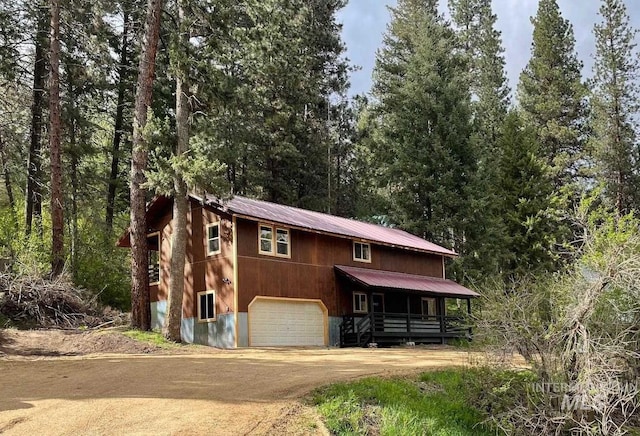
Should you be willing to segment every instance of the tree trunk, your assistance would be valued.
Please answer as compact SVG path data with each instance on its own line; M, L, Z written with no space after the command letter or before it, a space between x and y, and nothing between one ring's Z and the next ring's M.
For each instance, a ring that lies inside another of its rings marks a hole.
M41 225L42 196L41 163L41 147L43 124L42 118L44 103L44 94L46 70L46 64L45 49L47 44L48 14L48 8L41 5L39 12L38 27L36 32L33 83L33 93L31 111L31 124L29 153L27 160L27 180L25 198L25 226L27 236L31 233L34 215L36 219L36 224L41 235L42 230Z
M50 150L51 172L51 203L52 225L52 275L57 276L62 272L64 265L64 239L63 203L62 184L61 153L61 129L59 68L60 46L60 34L59 30L60 20L60 0L51 0L51 28L50 51L50 61L51 71L49 96L50 116Z
M159 37L162 7L162 0L148 0L144 40L139 65L135 106L133 144L131 167L130 202L130 231L132 266L132 306L131 321L133 327L143 330L150 330L151 324L149 301L148 252L146 220L145 212L146 191L143 187L148 157L147 145L143 133L147 120L147 114L152 98L152 91L155 69L155 62Z
M6 145L2 136L2 132L0 130L0 163L2 170L4 180L5 188L11 210L11 216L12 216L14 225L17 225L17 218L15 208L15 203L9 169L8 165L8 161L6 151Z
M78 157L76 148L76 124L75 120L72 120L70 136L71 160L71 169L70 173L72 193L71 194L71 247L71 271L74 278L77 276L78 257L78 219L77 202L79 182L78 179Z
M106 205L106 214L105 221L108 233L111 233L115 209L115 201L118 184L119 162L120 145L122 139L124 123L124 117L125 95L127 90L129 61L128 55L129 39L129 29L131 25L130 17L126 6L124 6L123 17L123 29L120 62L118 71L119 79L117 105L114 123L114 135L112 145L112 157Z
M182 304L184 288L184 276L187 235L187 217L188 209L187 186L181 173L177 172L174 177L174 187L173 220L170 281L166 323L164 327L164 336L170 341L181 342L181 334ZM181 156L189 150L189 119L190 115L187 78L188 70L183 59L188 59L188 53L183 53L188 44L188 32L182 28L185 22L183 0L178 0L179 35L180 59L177 64L176 85L176 121L177 139L176 156Z

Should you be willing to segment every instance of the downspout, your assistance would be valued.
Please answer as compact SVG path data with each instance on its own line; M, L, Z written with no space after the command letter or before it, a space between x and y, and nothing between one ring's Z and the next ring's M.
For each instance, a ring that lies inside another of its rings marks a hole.
M236 216L233 214L232 219L233 257L233 278L234 300L234 347L238 349L239 323L238 296L238 256L237 233L237 227Z

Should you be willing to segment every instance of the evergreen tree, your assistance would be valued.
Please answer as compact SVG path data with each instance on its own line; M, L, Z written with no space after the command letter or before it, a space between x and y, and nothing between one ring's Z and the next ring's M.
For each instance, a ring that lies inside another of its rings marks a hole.
M534 27L531 59L519 78L518 97L524 121L535 129L540 145L541 155L551 168L555 187L559 188L573 184L581 174L585 163L584 148L585 99L586 91L581 79L582 62L578 60L575 50L575 41L572 24L562 17L556 0L540 0L537 14L532 20Z
M51 13L50 54L50 75L49 103L50 121L49 136L50 140L51 192L52 236L52 275L57 276L61 274L64 266L64 232L62 178L61 115L60 98L60 75L59 71L60 55L60 0L50 0Z
M497 15L493 13L490 0L449 0L452 18L457 27L459 36L464 51L467 55L469 64L469 79L472 95L474 96L473 111L476 130L484 147L491 149L496 140L509 106L509 96L510 92L505 71L504 49L502 43L501 32L496 29Z
M210 62L221 66L213 73L208 92L215 97L209 102L208 121L207 141L218 146L218 156L227 168L227 175L235 193L258 196L268 200L326 211L329 204L328 186L329 166L328 151L334 146L330 128L333 109L330 97L345 90L347 65L342 56L344 49L340 36L340 26L336 21L336 13L345 3L341 0L287 1L279 0L250 1L242 8L232 8L226 13L219 39L210 38L204 49Z
M465 244L469 229L471 181L476 171L477 154L470 139L472 130L471 123L470 98L465 57L459 53L457 37L438 13L436 1L401 0L396 8L391 8L392 20L376 60L373 91L377 101L372 109L374 150L381 165L379 181L384 189L393 212L393 219L406 229L435 242L451 247L464 254L470 249Z
M530 273L541 273L553 271L555 265L554 246L558 241L558 211L551 178L550 168L540 157L540 147L534 129L525 125L518 113L512 112L506 118L498 145L501 151L498 161L498 179L497 188L500 193L499 211L503 219L507 236L503 242L507 257L502 260L501 270L506 280L516 280Z
M640 197L637 192L638 178L637 128L635 119L639 108L638 104L639 90L637 82L639 66L635 40L637 31L632 28L624 2L620 0L603 0L600 10L601 24L595 24L596 48L593 83L591 124L592 136L589 144L595 158L596 177L606 185L606 193L619 213L626 214L640 205Z
M500 260L505 254L503 241L505 236L501 215L497 209L501 193L495 190L497 173L495 156L499 153L497 141L510 103L509 98L510 91L505 72L505 62L500 31L496 30L497 16L493 13L490 0L450 0L449 4L452 17L457 29L457 33L468 61L468 80L472 95L473 133L471 139L478 151L478 171L471 184L475 188L469 202L474 211L470 225L475 231L467 234L468 245L473 247L473 253L462 259L462 267L466 273L475 277L493 275L499 272Z
M147 117L152 98L152 91L155 69L155 62L159 37L163 0L148 0L145 27L145 34L140 58L135 103L135 112L133 130L133 148L131 164L130 188L131 206L131 224L130 228L132 268L131 274L132 290L131 294L132 304L131 322L133 327L143 330L150 330L151 320L149 301L148 252L146 218L146 190L144 186L146 180L145 175L148 159L148 150L143 133L147 123Z

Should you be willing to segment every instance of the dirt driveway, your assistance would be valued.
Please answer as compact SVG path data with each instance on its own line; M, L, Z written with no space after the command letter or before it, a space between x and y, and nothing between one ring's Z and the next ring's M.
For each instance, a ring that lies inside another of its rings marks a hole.
M0 359L0 434L130 434L179 435L204 434L227 435L258 434L321 434L325 431L310 407L303 406L298 399L316 387L336 381L351 379L367 375L387 375L469 363L468 353L447 349L259 349L219 350L198 354L136 355L111 354L33 359Z

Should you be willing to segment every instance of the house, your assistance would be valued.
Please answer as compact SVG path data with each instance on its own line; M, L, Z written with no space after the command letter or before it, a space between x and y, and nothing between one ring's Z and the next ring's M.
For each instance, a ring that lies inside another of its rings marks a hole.
M221 347L272 346L363 346L369 343L388 344L410 342L445 342L452 338L467 336L470 332L463 319L471 310L471 300L479 294L445 278L445 259L455 257L456 253L401 230L272 203L237 196L224 203L210 196L200 197L192 195L189 202L188 231L183 308L182 333L183 341ZM153 328L161 328L166 315L172 218L172 199L158 196L147 208L149 254L150 296ZM119 242L119 246L129 247L129 235L125 233Z

